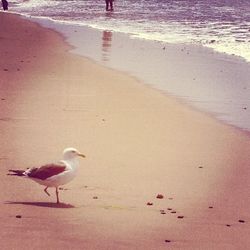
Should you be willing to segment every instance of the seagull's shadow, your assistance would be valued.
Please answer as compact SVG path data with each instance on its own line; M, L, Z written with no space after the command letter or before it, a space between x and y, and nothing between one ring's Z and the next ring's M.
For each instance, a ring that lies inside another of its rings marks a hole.
M74 208L76 207L70 204L61 203L57 204L59 203L42 202L16 202L8 201L4 203L6 204L10 204L14 205L17 204L33 206L43 207L56 208Z

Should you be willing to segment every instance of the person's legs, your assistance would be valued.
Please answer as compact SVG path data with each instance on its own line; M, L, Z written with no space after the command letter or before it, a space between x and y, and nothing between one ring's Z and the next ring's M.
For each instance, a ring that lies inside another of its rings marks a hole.
M2 0L2 6L4 10L8 10L8 4L7 0Z
M108 11L109 4L109 0L105 0L106 2L106 11Z
M113 10L113 0L110 0L110 8L112 12Z

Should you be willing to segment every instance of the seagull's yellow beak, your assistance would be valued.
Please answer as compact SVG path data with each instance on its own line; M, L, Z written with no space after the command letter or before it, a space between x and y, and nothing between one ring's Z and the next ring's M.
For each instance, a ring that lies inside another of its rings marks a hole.
M83 154L79 153L77 155L81 157L85 158L87 157Z

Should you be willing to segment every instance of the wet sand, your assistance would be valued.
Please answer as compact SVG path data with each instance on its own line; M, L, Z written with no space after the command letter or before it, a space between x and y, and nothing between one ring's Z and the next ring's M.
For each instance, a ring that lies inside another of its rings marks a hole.
M0 125L1 143L0 162L2 171L1 180L2 186L0 210L1 214L0 245L1 249L173 249L246 249L250 243L249 208L250 203L249 188L250 142L248 134L229 126L222 124L206 114L193 110L174 99L146 86L128 75L105 68L87 59L69 53L70 46L66 44L60 35L14 15L0 13L0 73ZM62 150L69 146L75 146L88 157L82 160L79 176L61 191L61 199L63 203L59 206L55 205L55 195L47 197L41 186L31 181L6 175L8 168L25 168L60 159Z

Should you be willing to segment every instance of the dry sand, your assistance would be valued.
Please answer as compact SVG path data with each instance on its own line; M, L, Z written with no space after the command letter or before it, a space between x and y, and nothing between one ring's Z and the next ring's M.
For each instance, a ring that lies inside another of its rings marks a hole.
M0 76L0 125L1 145L0 158L1 174L1 210L0 249L177 249L248 249L250 245L250 194L250 144L249 135L229 126L224 125L205 114L195 111L158 91L149 88L130 76L104 68L88 60L69 53L70 47L65 43L60 35L14 15L0 13ZM82 160L79 176L61 191L61 199L64 203L60 206L55 205L55 195L48 197L43 191L42 187L31 181L6 175L8 168L25 168L60 159L62 150L68 146L74 146L88 156ZM156 199L157 194L164 194L164 199ZM148 201L154 205L148 206Z

